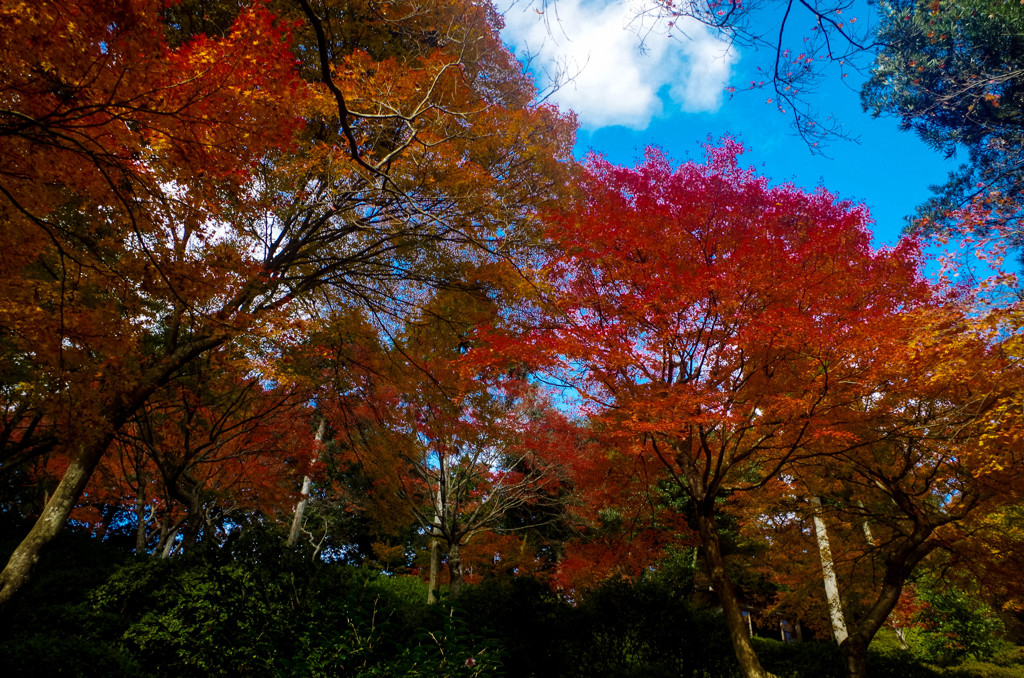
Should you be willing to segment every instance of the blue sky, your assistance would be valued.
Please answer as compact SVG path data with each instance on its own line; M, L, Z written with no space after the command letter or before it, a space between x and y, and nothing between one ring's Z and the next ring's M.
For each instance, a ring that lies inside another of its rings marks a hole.
M844 79L838 70L826 74L808 100L824 119L830 114L842 124L844 133L860 141L829 140L823 154L815 154L792 132L790 115L780 113L768 90L742 90L749 82L763 79L755 70L767 57L753 49L730 47L697 23L676 25L669 36L664 22L643 13L652 6L647 0L555 0L545 8L524 0L504 7L507 26L502 36L520 58L531 56L530 66L543 90L551 76L561 70L576 77L550 97L553 102L576 111L581 123L577 147L579 157L593 150L620 164L634 164L648 145L657 145L676 161L702 157L702 142L731 133L749 149L744 160L775 182L790 182L808 190L820 185L843 198L866 203L875 219L876 244L893 243L916 206L928 197L930 184L941 183L956 164L925 146L913 133L899 131L895 119L875 119L861 110L859 88L864 77L853 71ZM870 10L862 8L861 26L870 27ZM726 89L731 86L740 90L731 95Z

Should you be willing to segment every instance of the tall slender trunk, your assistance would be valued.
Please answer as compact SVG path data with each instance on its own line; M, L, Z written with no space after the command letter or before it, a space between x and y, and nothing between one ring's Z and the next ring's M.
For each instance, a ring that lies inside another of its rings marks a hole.
M431 530L432 537L430 541L430 566L428 588L427 603L430 604L437 602L438 598L439 585L438 581L441 567L441 562L442 556L440 544L441 533L440 528L441 520L439 515L435 515L434 520L434 524Z
M463 568L459 552L459 540L454 539L449 546L448 557L448 563L450 580L449 585L449 593L452 598L457 597L461 591L463 583Z
M179 528L174 527L166 534L161 551L161 559L169 559L173 553L176 545L176 536Z
M75 457L51 496L46 503L41 514L28 534L15 549L0 575L0 608L6 605L29 580L45 546L54 539L63 527L92 474L114 437L115 432L111 431L93 440L81 443Z
M304 477L299 501L296 506L292 524L287 541L287 546L294 546L296 543L303 524L304 513L307 506L312 484L312 478L306 474ZM318 462L322 455L322 445L326 432L326 419L321 417L315 438L316 444L318 451Z
M823 573L823 580L833 634L837 644L841 645L848 638L848 633L842 606L830 543L825 523L821 515L821 501L819 497L815 496L809 500L814 508L813 519L817 539L818 551Z
M697 522L707 565L713 586L723 610L733 647L744 678L772 678L770 674L763 669L756 655L742 612L737 594L726 571L724 558L722 554L718 528L713 514L698 513Z
M292 523L287 541L287 546L294 546L297 542L300 531L303 524L305 510L308 502L308 498L311 491L312 479L309 475L303 477L303 482L299 501L296 506Z
M136 510L137 522L135 546L135 554L138 555L145 553L148 534L148 528L149 512L146 504L144 486L143 482L140 481L140 488L136 503Z
M862 528L865 535L865 538L869 546L874 546L876 543L874 536L866 516L862 520ZM857 499L856 504L861 510L865 509L863 502Z

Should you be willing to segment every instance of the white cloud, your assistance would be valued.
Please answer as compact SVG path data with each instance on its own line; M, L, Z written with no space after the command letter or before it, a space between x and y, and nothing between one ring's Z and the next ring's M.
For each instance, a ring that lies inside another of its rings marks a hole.
M540 87L548 87L559 71L576 78L564 85L551 97L557 104L575 110L584 129L594 129L615 124L642 130L663 111L663 103L669 102L688 112L717 111L738 52L710 34L705 26L693 20L678 20L671 36L666 22L644 13L657 5L653 0L548 0L542 13L542 0L520 0L505 13L504 40L515 48L518 57L533 56L532 68L539 73Z

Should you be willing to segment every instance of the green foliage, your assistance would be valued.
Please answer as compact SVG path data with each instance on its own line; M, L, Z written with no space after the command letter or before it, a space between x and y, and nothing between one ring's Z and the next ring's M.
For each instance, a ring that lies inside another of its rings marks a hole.
M975 661L971 660L955 667L948 668L942 675L952 678L1024 678L1024 667L1018 666L1001 666L995 663Z
M590 594L578 607L569 627L573 635L575 652L569 654L571 665L580 671L564 675L641 676L727 675L733 668L732 647L722 618L709 610L694 610L687 602L688 591L669 588L660 582L642 580L632 585L624 581L613 581Z
M904 634L910 649L903 649L894 633L887 629L881 630L872 643L869 652L869 672L871 676L892 676L896 678L1024 678L1024 666L1021 662L1020 647L1011 650L1007 647L1000 653L992 656L990 661L969 660L943 667L932 662L937 658L927 655L926 643L921 639L930 632L917 628L910 628ZM956 626L949 626L948 630L957 631Z
M267 674L273 667L281 629L278 623L289 613L283 594L283 582L258 570L252 570L240 563L213 565L203 563L177 568L177 563L139 563L121 569L93 595L93 601L99 610L127 612L133 620L122 633L121 644L132 656L146 657L145 665L153 672L172 672L179 675L232 675L238 672Z
M942 675L938 668L924 664L921 660L913 651L902 648L894 633L887 629L882 629L873 640L869 648L868 657L868 663L869 675L873 676L899 678L937 678Z
M1024 647L1011 645L1007 641L1002 648L989 659L990 662L997 665L1007 667L1016 667L1024 669Z
M985 603L956 589L926 586L919 588L919 597L926 604L917 615L917 620L922 626L922 630L916 634L923 656L927 660L947 664L970 658L978 660L989 658L1002 648L1001 635L1003 624Z
M1006 196L1019 195L1024 183L1024 6L1016 0L890 0L880 5L881 20L878 39L883 45L862 92L864 106L875 113L899 116L903 128L912 129L927 143L949 156L966 149L969 160L955 173L918 212L936 227L949 227L955 223L943 217L946 210L966 205L975 196L995 190ZM997 208L1015 224L1008 236L1012 245L1024 245L1024 230L1020 226L1019 207L1012 202Z
M83 534L67 533L58 541L35 582L0 621L0 648L5 678L27 676L136 677L246 675L293 677L426 678L519 677L548 678L739 678L739 671L722 617L715 609L696 608L690 601L693 574L691 553L681 549L658 571L649 572L635 582L613 579L579 600L568 600L532 578L495 577L468 588L452 604L425 605L426 584L417 578L383 576L365 567L311 563L303 552L281 547L281 536L252 525L221 548L195 549L190 556L168 559L137 559ZM920 652L902 650L891 633L880 635L868 654L872 678L1021 678L1020 656L1007 651L990 663L972 661L944 668L924 663ZM844 666L837 647L831 642L786 643L757 638L754 644L765 668L780 678L841 678ZM952 629L972 607L962 594L941 593L927 600L939 610L949 610L946 629Z
M48 552L31 587L0 618L0 655L4 676L70 676L108 678L139 676L143 674L135 659L108 640L117 622L117 616L96 611L85 601L89 591L104 581L107 575L127 559L128 555L72 529L65 531ZM4 535L0 539L0 553L5 559L17 542Z
M460 619L421 607L425 592L418 581L414 587L402 579L390 579L350 567L308 567L292 572L235 563L143 563L120 570L92 596L100 610L117 610L132 621L121 631L121 645L154 675L234 675L243 674L293 676L449 676L493 675L494 642L462 626Z
M1024 60L1024 8L1015 0L890 0L881 5L883 19L880 36L886 46L876 59L871 78L864 88L864 103L877 113L888 112L901 116L905 125L917 131L924 140L947 154L955 152L958 145L974 149L988 139L1010 134L1019 139L1024 103L1024 80L1020 76Z
M0 652L4 659L4 676L67 675L90 676L175 676L259 675L263 676L456 677L501 676L498 643L487 630L468 626L463 618L442 607L425 607L425 585L416 579L383 577L366 569L313 564L280 546L280 537L253 529L220 549L199 550L183 558L128 560L114 566L97 540L87 540L99 553L76 562L63 556L60 548L30 589L5 616Z
M689 587L673 586L668 577L650 576L635 583L612 579L573 605L557 596L543 585L530 579L494 579L463 592L455 608L474 624L490 626L505 647L505 669L509 676L564 677L568 678L690 676L730 676L739 674L722 616L712 611L694 609L688 602Z
M837 645L831 642L786 643L780 641L754 637L755 649L764 668L778 678L801 678L805 677L826 678L844 678L845 674L842 657Z
M45 632L6 638L0 642L0 657L3 657L5 675L14 677L23 676L73 676L77 678L131 678L144 675L136 662L130 657L107 645L99 644L88 638L83 638L79 635L61 636L53 633L51 628Z

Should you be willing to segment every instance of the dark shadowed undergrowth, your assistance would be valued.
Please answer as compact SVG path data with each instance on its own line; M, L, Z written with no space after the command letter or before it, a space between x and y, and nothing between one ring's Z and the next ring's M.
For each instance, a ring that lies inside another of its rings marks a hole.
M427 607L425 585L416 578L383 576L366 568L310 563L306 555L278 546L277 536L252 531L225 546L167 560L133 558L117 548L72 531L62 537L46 559L32 587L0 619L0 652L7 676L282 676L435 677L478 676L591 678L730 677L739 675L724 624L716 610L691 606L682 586L660 576L634 582L612 581L574 604L530 578L499 578L468 588L458 600ZM891 642L880 642L871 655L871 676L910 678L1007 678L1024 675L1017 654L1004 652L999 663L969 661L953 667L937 668ZM757 638L757 650L766 668L781 678L842 678L842 664L837 649L829 642L788 643Z

